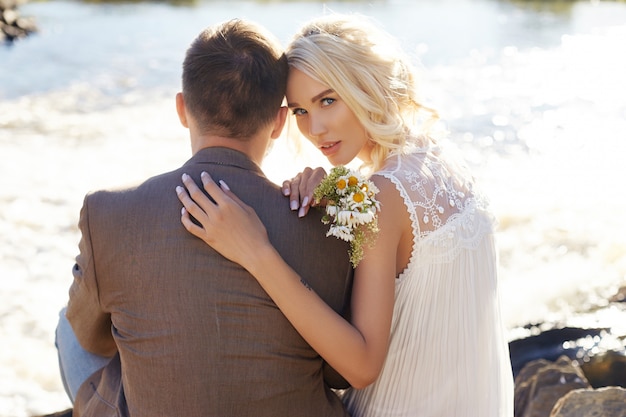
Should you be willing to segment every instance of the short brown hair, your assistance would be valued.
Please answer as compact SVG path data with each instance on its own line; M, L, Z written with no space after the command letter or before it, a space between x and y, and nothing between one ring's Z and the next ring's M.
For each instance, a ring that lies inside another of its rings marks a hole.
M187 51L183 65L182 86L186 107L196 120L202 131L234 138L246 138L252 136L260 129L273 121L285 95L288 69L287 60L277 41L258 25L237 18L206 29L195 39Z

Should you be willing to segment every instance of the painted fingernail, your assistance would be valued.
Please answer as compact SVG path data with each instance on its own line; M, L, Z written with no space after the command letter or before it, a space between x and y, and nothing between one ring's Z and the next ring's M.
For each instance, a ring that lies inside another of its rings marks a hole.
M211 175L204 171L201 173L201 178L202 184L206 186L209 182L213 182Z
M291 210L297 210L298 208L298 202L296 200L292 200L290 203L290 206Z
M305 216L305 207L301 207L298 213L298 215L300 218Z
M230 189L228 185L222 180L219 180L219 182L222 188L228 191L230 191Z
M302 205L303 206L307 206L309 202L309 198L310 197L306 196L303 198Z
M184 216L186 212L186 211L185 207L182 207L181 210L181 215Z
M284 188L283 191L283 195L285 196L289 196L290 194L290 189L288 188Z
M181 194L183 192L183 188L180 186L176 186L176 192L177 194Z
M189 175L185 173L183 173L182 176L182 180L184 181L188 179L189 177Z

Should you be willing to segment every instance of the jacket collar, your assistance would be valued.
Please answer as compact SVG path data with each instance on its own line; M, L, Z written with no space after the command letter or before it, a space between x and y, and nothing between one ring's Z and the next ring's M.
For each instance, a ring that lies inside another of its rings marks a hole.
M200 150L187 161L184 165L185 166L200 164L212 164L235 167L254 172L258 175L265 177L263 172L259 166L251 160L248 156L241 152L230 148L222 147L208 147Z

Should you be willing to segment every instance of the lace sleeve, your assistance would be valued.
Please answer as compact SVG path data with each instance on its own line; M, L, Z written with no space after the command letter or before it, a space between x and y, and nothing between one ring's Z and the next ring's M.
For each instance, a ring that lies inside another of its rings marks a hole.
M442 159L438 148L428 148L401 155L395 155L388 160L383 169L375 174L388 179L394 184L404 201L414 227L415 236L420 240L442 227L468 208L477 205L482 208L487 205L485 199L475 193L473 179L458 165Z

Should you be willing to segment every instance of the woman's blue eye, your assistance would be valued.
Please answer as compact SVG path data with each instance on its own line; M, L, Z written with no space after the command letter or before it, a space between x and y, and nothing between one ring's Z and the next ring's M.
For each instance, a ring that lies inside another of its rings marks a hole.
M332 98L325 98L321 99L322 106L327 106L331 104L336 100Z
M298 116L296 115L301 115L306 114L306 110L305 110L301 108L295 108L292 110L292 114Z

